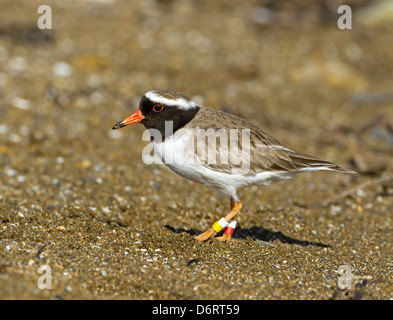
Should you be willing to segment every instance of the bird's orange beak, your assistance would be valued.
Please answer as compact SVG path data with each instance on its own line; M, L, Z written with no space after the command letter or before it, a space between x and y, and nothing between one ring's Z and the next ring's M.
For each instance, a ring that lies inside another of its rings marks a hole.
M140 109L137 110L139 111L137 111L122 121L118 123L112 128L113 130L136 123L138 123L144 119L145 118L142 114Z

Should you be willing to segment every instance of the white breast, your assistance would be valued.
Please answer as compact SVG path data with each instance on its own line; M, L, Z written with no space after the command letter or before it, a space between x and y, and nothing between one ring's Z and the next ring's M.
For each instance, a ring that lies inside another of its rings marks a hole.
M194 137L191 130L180 129L172 135L168 137L162 142L153 141L152 143L156 154L161 160L167 166L176 173L188 179L202 183L204 182L201 172L201 166L197 164L196 156L194 150Z

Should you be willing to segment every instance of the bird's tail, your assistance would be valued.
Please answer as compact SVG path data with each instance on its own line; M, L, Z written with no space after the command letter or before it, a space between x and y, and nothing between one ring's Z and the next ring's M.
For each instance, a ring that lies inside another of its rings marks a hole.
M347 169L327 160L324 160L307 155L301 154L294 154L290 156L293 163L296 168L301 172L314 171L324 170L329 171L333 171L351 174L357 174L355 171Z

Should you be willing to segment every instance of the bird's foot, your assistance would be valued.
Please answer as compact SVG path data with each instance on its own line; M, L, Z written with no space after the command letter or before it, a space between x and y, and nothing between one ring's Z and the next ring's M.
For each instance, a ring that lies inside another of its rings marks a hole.
M220 241L228 243L228 241L229 243L231 239L231 235L229 234L224 233L222 236L214 238Z
M201 241L206 241L210 239L210 238L215 236L217 233L213 230L215 229L211 228L210 229L203 233L195 237L195 239L198 239L196 240L203 242Z

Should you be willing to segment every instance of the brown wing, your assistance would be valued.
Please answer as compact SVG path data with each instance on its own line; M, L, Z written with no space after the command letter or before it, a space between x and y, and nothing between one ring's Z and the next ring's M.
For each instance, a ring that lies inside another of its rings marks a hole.
M211 169L228 172L236 171L243 174L253 174L264 171L307 171L307 168L314 170L319 167L337 171L351 172L331 162L323 160L310 156L298 153L283 146L273 137L263 131L254 124L234 115L221 111L205 107L202 107L196 116L186 127L195 131L195 135L197 138L195 142L195 151L200 162Z

